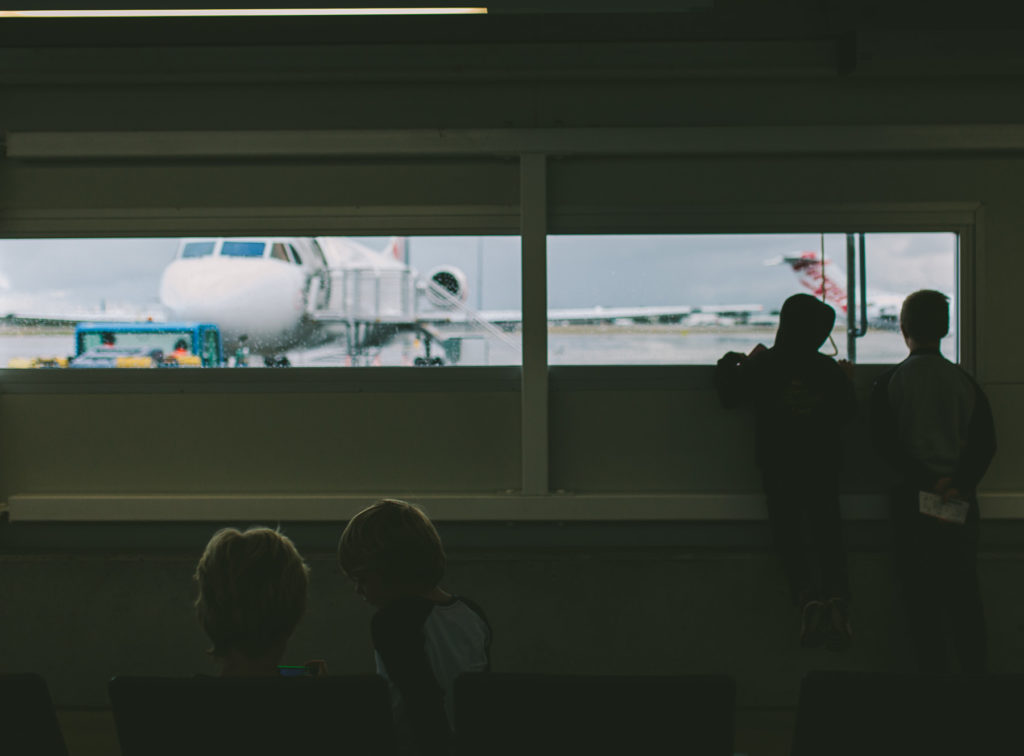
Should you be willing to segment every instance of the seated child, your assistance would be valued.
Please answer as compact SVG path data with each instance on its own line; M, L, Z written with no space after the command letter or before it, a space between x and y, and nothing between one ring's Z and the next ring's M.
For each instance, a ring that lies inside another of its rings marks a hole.
M437 531L422 510L403 501L384 499L358 513L343 530L337 551L341 569L355 584L356 593L378 609L370 626L378 671L388 682L391 689L397 736L401 752L426 756L451 753L453 712L452 683L461 673L489 670L490 627L480 608L469 600L448 593L438 586L446 567L446 557Z
M290 539L277 531L262 527L254 527L242 532L233 528L221 529L213 535L197 565L194 577L199 588L195 604L198 620L213 644L209 651L220 666L222 676L276 676L288 640L304 613L306 601L309 570Z
M852 383L836 360L817 351L832 332L836 314L829 305L807 294L796 294L784 301L774 345L769 350L760 345L748 356L730 351L718 363L714 381L724 407L749 404L755 410L756 460L760 468L774 543L788 580L792 598L801 611L800 645L813 646L823 643L835 651L850 646L853 635L848 616L849 587L839 499L839 471L843 454L839 430L856 415L856 399ZM805 535L812 542L812 554L805 554Z

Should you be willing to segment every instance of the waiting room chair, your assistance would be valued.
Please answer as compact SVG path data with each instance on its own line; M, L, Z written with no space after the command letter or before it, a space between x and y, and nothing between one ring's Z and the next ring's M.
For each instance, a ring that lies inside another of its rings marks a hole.
M579 676L480 673L463 675L455 681L454 696L456 751L460 756L565 756L572 753L582 756L619 756L667 754L691 754L695 756L733 756L736 687L733 679L726 676Z
M904 756L911 754L934 756L985 756L1022 752L1024 740L1018 719L1024 708L1024 675L996 675L983 677L876 674L819 671L808 673L802 682L792 752L792 756L851 756L863 754L874 756Z
M386 682L377 675L312 678L205 678L114 677L108 685L122 756L161 756L242 754L246 756L335 753L351 756L394 756L395 747L390 698Z
M0 675L0 753L22 756L67 756L67 750L46 682L42 677L36 674Z

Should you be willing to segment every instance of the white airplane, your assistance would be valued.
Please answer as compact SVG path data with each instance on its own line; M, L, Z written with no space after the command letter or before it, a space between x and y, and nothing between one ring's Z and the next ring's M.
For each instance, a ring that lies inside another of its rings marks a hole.
M824 256L824 271L820 253L812 251L803 251L767 260L764 264L771 265L788 264L796 275L801 284L814 296L822 299L835 307L838 313L843 314L847 313L847 292L845 284L846 272L828 256ZM869 291L867 306L868 325L881 328L898 328L900 311L905 295Z

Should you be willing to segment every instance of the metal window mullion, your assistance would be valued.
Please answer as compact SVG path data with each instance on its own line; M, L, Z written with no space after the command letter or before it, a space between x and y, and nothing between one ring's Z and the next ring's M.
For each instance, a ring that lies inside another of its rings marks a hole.
M523 154L520 160L520 201L522 292L522 490L525 495L545 495L549 490L549 474L547 314L547 232L546 157L542 154Z
M979 343L984 337L985 330L981 327L984 315L980 307L980 286L983 282L983 252L980 248L983 235L983 211L979 208L976 212L975 223L962 225L958 231L958 254L956 277L956 309L958 318L959 359L961 366L981 381L984 377L984 365L980 364L979 354L985 355L984 344Z

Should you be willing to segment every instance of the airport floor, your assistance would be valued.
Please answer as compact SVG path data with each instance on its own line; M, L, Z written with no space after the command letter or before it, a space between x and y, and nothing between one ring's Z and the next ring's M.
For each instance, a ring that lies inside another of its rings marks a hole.
M736 727L735 750L737 755L748 756L787 756L790 751L790 744L796 713L794 709L739 709L736 713ZM79 708L58 710L58 715L70 756L120 756L112 713L109 709Z

